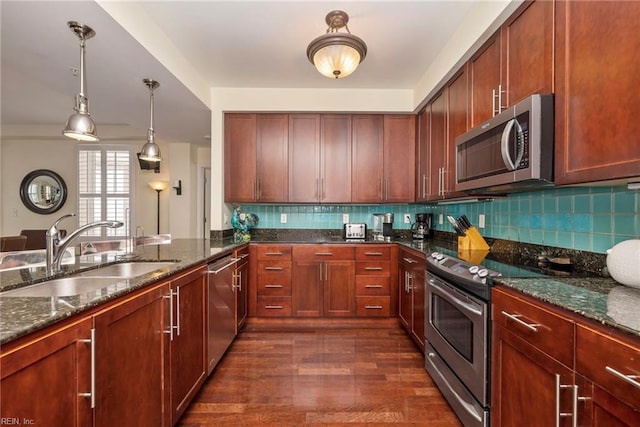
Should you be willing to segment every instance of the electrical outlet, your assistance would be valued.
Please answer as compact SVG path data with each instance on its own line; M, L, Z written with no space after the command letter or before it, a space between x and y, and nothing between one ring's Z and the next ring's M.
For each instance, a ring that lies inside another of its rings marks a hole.
M229 215L226 213L225 212L223 216L224 224L228 224L229 220Z
M410 224L411 222L411 215L409 214L404 214L404 223L406 224Z
M481 228L485 228L485 214L479 214L478 227Z
M439 214L438 219L438 223L439 225L443 225L444 221L443 223L444 219L443 214Z
M287 223L287 214L285 213L281 213L280 219L280 223Z
M349 222L349 215L348 213L344 213L342 217L343 223L344 224L350 223Z

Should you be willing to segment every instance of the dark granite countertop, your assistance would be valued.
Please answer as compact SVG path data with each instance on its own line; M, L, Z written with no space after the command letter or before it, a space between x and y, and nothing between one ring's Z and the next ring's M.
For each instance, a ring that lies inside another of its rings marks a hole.
M242 244L234 243L215 243L202 239L174 239L171 244L139 247L136 251L136 261L176 261L176 263L140 277L132 279L115 279L113 285L99 291L83 295L53 299L41 297L0 297L0 345L4 343L105 302L192 266L224 256ZM618 285L612 278L594 276L592 277L559 277L545 276L529 278L501 277L496 282L601 323L640 337L640 315L636 312L640 303L640 290ZM252 243L291 243L340 244L344 243L377 244L390 243L370 240L347 243L338 236L312 235L298 236L261 236L252 239ZM0 291L5 291L13 288L46 280L44 267L0 272ZM397 239L392 242L428 254L434 251L456 251L456 244L450 240L413 241L404 239ZM79 258L72 265L64 265L64 271L61 275L72 274L77 271L115 262L113 256L100 256L86 264Z
M0 295L0 345L71 316L87 310L171 275L187 269L193 266L225 256L242 244L227 242L213 242L203 239L173 239L171 244L143 246L138 247L135 252L136 258L132 261L174 261L169 265L162 264L156 271L130 279L113 278L113 282L103 288L79 295L64 297L4 297ZM44 266L5 271L0 271L0 292L37 283L48 280ZM63 265L63 272L56 276L61 277L78 272L84 271L116 262L115 255L94 255L86 257L76 257L74 264Z

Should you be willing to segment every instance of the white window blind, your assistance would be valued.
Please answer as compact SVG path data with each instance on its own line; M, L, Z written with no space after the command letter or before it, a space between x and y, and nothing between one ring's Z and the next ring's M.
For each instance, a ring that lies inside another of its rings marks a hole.
M115 229L102 227L89 230L84 234L95 238L81 240L93 240L126 236L126 232L130 229L127 223L131 196L131 151L121 146L94 146L80 145L79 149L78 166L78 190L79 195L78 218L80 226L91 222L105 220L116 220L124 222L126 226Z

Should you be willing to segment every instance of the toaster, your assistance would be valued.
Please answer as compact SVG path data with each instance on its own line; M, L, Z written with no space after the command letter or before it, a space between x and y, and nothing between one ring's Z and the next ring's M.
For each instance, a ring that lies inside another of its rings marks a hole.
M356 239L360 240L364 240L366 237L366 223L345 223L343 229L343 238L346 240Z

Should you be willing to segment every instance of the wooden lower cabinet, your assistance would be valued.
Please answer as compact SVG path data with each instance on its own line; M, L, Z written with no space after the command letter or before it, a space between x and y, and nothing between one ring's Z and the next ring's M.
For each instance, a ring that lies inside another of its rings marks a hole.
M171 395L171 416L172 424L176 422L182 414L207 377L206 335L206 267L202 266L171 280L173 317L174 321L170 347Z
M67 326L55 328L41 337L12 349L3 350L0 360L0 376L1 380L0 401L0 419L6 420L1 423L25 425L30 423L37 426L76 426L81 427L91 425L92 421L91 397L84 395L91 392L91 342L92 319L84 318Z
M236 329L235 332L237 335L244 325L246 321L248 314L249 265L249 250L248 245L234 252L234 256L239 259L234 273L236 305L235 318Z
M391 259L397 252L395 245L368 245L356 247L355 251L356 265L355 275L356 295L356 316L361 317L388 317L397 312L392 306L396 299L392 300Z
M495 287L492 292L492 321L493 319L491 405L492 426L538 425L543 426L550 425L592 427L640 426L640 384L637 379L640 375L640 342L637 338L606 327L504 287Z
M399 265L398 271L399 303L399 315L401 323L424 354L425 338L425 283L426 257L424 253L404 248L400 248L398 257Z
M291 282L292 266L291 255L292 249L291 245L266 244L250 245L250 275L253 285L249 287L249 314L261 317L290 317L292 313L292 291Z
M140 426L144 425L165 426L171 424L171 414L169 399L169 336L166 332L168 324L168 306L169 284L165 283L150 287L95 315L93 319L95 331L95 384L96 402L94 416L94 425L107 427L118 426ZM51 425L62 425L57 422Z

